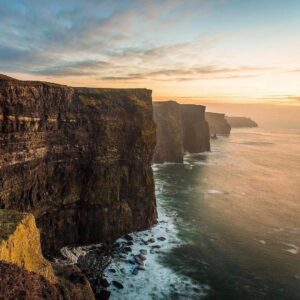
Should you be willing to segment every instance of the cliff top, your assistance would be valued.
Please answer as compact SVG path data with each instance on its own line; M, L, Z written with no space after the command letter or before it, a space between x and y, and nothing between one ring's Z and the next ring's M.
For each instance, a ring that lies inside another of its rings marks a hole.
M183 104L179 103L174 100L168 100L164 101L155 101L154 100L153 105L162 105L166 104L173 105L180 105L180 107L194 108L198 108L205 109L206 107L206 106L198 104Z
M216 116L220 116L224 117L226 115L223 113L210 112L206 112L207 115Z
M231 116L226 116L226 120L229 122L232 127L257 127L258 125L257 123L250 118L249 117Z
M130 92L135 91L144 91L153 92L149 89L143 88L100 88L80 87L74 87L55 83L44 81L40 81L20 80L16 79L3 74L0 74L0 81L14 82L18 82L18 84L22 84L22 85L26 84L39 85L45 85L55 87L68 88L78 90L91 92L92 91L97 91L97 90L110 92L117 91L126 91Z
M6 210L0 209L0 241L8 239L11 234L14 233L17 227L23 219L27 216L29 216L29 214L21 212L10 210Z
M179 103L173 100L169 100L165 101L155 101L154 100L153 105L162 105L169 104L176 105L180 105Z

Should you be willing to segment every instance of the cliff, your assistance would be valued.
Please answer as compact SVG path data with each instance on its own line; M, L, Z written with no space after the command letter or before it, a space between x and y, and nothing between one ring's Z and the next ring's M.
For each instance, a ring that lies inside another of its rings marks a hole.
M225 114L219 113L206 112L205 114L205 118L207 121L209 125L209 130L211 135L217 134L222 135L229 135L231 130L231 126L230 125L227 121L225 117Z
M238 128L239 127L256 127L259 125L251 119L246 117L226 117L227 122L231 125L230 126L234 128L234 127Z
M94 296L90 284L77 267L73 266L65 266L57 264L53 265L43 257L41 249L39 229L37 229L33 215L15 211L0 209L0 299L64 299L93 300Z
M182 163L183 161L184 150L183 145L183 138L180 105L174 101L169 101L165 102L155 102L153 107L154 115L154 120L157 125L157 142L154 153L153 162L158 163L169 162Z
M177 163L182 163L183 161L184 152L197 153L211 150L210 149L209 132L208 125L204 118L205 107L200 105L183 105L173 101L168 101L164 102L154 102L154 120L157 126L157 142L153 159L154 163L172 162Z
M189 104L180 105L181 112L181 116L183 131L183 146L185 151L192 153L198 153L206 151L210 151L210 144L209 131L208 124L205 119L205 106Z
M144 229L155 223L157 218L153 176L151 166L151 162L155 145L155 125L152 118L152 106L151 91L144 89L101 89L77 88L42 82L20 81L4 76L0 76L0 208L13 209L32 213L35 217L41 233L42 248L44 252L53 252L68 244L94 243L105 240L110 240L123 233Z

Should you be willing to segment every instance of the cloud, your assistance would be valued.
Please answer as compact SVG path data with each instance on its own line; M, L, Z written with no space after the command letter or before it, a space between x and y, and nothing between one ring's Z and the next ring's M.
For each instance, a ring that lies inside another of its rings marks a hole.
M206 66L199 66L190 68L182 69L161 69L153 71L148 72L134 73L130 73L125 76L105 76L98 78L101 80L109 80L107 81L116 80L141 80L149 79L163 81L163 80L182 81L198 80L209 79L227 79L248 78L258 76L255 73L263 71L268 71L273 68L264 68L245 66L234 68L224 68L212 65ZM254 74L251 72L255 72Z
M300 96L291 96L293 97L288 97L289 100L292 100L300 102Z
M36 70L31 71L31 73L40 75L53 76L82 76L86 75L90 76L98 74L99 70L105 68L107 68L110 64L104 61L86 60L87 61L69 62L63 62L58 65L52 65L48 67L40 68L34 69Z
M49 77L78 76L85 76L104 81L134 81L139 80L178 81L249 78L264 72L269 72L272 68L263 68L252 66L226 66L217 58L223 53L217 53L215 49L219 42L219 38L181 31L188 22L196 22L210 6L207 1L193 0L188 1L180 0L160 0L146 1L134 0L128 1L98 0L67 0L63 1L55 0L49 2L46 7L41 0L32 0L24 1L10 0L3 3L0 8L0 71L5 72L19 72Z

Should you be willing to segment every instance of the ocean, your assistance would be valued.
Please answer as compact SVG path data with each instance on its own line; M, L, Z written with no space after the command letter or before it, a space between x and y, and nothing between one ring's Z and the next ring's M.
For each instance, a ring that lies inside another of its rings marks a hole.
M149 230L132 234L133 240L132 251L114 259L106 273L109 281L116 280L122 283L125 288L119 289L112 284L108 289L112 292L111 299L145 300L150 299L218 299L243 300L252 299L293 300L300 299L300 131L292 130L279 131L256 128L233 129L230 136L211 141L212 151L207 153L187 154L183 164L161 164L153 165L159 214L159 223ZM128 262L141 251L145 254L144 268L134 271L136 266ZM117 242L126 244L126 240L120 238Z

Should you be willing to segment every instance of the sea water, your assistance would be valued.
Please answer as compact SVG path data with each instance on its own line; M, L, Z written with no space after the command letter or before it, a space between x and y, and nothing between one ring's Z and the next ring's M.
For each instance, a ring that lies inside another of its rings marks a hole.
M133 239L132 252L128 253L125 260L114 259L109 269L113 268L116 273L106 272L109 281L117 280L123 283L124 289L119 289L111 285L108 289L112 292L111 299L246 299L296 300L300 298L300 132L294 131L281 132L256 128L254 129L233 129L229 137L220 137L216 140L212 140L212 152L186 155L183 164L161 164L153 166L159 215L158 224L149 230L132 234ZM145 270L140 270L137 275L132 274L135 266L127 263L127 259L139 253L141 249L147 250ZM154 238L154 242L145 245L143 241ZM166 238L162 242L159 237Z

